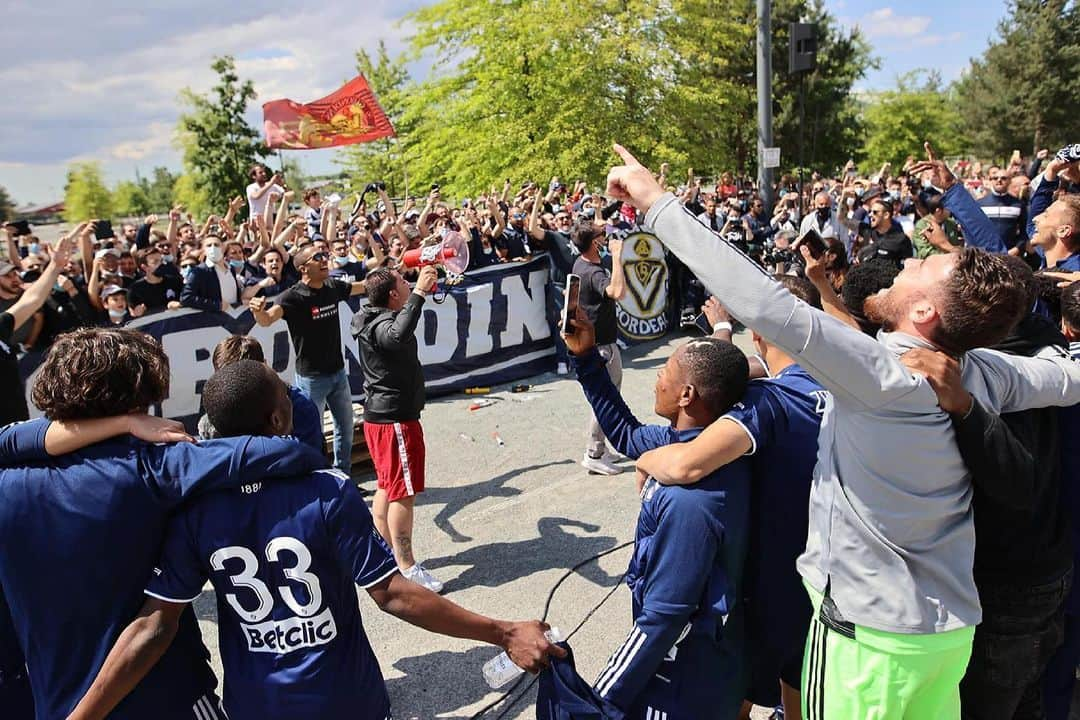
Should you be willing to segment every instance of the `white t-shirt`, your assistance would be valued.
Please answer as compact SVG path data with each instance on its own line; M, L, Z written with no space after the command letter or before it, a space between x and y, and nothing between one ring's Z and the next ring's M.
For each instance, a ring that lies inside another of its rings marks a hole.
M258 192L260 188L258 184L253 182L247 186L246 191L249 207L249 217L253 218L263 214L271 194L275 193L281 195L284 193L284 189L280 185L274 184L260 198L255 198L254 194Z
M221 292L222 300L234 307L239 301L237 280L229 268L223 269L215 264L214 269L217 276Z

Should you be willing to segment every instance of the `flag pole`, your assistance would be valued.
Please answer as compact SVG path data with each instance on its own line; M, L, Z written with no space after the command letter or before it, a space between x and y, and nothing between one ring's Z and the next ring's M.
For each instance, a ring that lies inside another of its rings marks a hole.
M404 198L407 202L409 195L408 189L409 183L404 154L397 136L394 134L394 143L398 152L404 183Z

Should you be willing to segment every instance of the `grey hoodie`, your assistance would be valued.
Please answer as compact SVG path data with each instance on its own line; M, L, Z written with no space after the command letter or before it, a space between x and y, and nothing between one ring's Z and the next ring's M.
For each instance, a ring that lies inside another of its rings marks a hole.
M820 593L828 589L843 617L858 625L895 633L935 633L978 624L982 616L973 574L974 536L971 480L957 448L952 425L925 378L910 373L897 359L904 351L927 343L900 333L882 333L877 341L795 298L749 258L713 234L667 193L647 213L644 223L739 320L794 357L831 395L822 420L810 502L809 536L797 566L805 581ZM968 352L962 366L964 386L991 412L1000 413L1053 405L1068 406L1080 402L1080 366L1065 358L1023 358L986 350Z

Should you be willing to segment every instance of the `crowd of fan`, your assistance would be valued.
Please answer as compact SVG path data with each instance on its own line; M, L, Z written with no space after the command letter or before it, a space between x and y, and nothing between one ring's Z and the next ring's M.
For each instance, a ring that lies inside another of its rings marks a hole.
M301 282L320 291L329 259L333 303L378 282L378 266L401 270L403 253L458 233L471 245L469 271L548 253L554 289L585 262L617 269L594 284L602 300L581 303L558 342L560 373L573 364L601 434L592 459L603 469L608 445L637 461L642 507L628 579L633 597L634 628L594 685L581 682L571 664L559 663L542 681L537 717L565 717L558 708L583 701L615 716L734 717L745 699L783 704L789 716L865 718L873 707L885 717L958 717L959 708L972 717L1064 717L1080 657L1080 596L1072 580L1080 539L1071 528L1077 471L1067 449L1079 394L1074 358L1080 348L1080 144L1037 154L1026 167L1017 152L1006 167L958 163L956 175L927 147L927 159L861 178L851 163L837 177L781 178L771 214L751 183L724 175L713 185L689 173L684 184L671 183L666 165L655 177L624 150L603 194L553 178L545 190L532 181L448 205L434 186L421 210L408 198L400 211L380 183L369 185L348 212L339 198L307 189L300 198L262 165L252 168L247 222L236 222L245 198L234 198L223 217L210 216L199 228L177 207L161 233L153 215L113 237L107 222L85 222L48 248L13 224L7 227L8 262L0 269L0 333L26 346L40 346L81 325L117 326L150 313L183 308L225 312L249 303L259 322L271 319L265 303ZM655 409L670 425L642 425L621 399L612 323L602 331L597 310L620 298L621 236L638 229L654 232L668 250L674 308L690 326L701 309L714 335L679 346L658 373ZM258 363L215 374L208 393L223 422L238 414L213 399L229 404L233 385L255 397L278 380ZM289 389L282 387L256 429L273 437L295 427ZM382 548L380 590L438 602L393 580L390 550ZM729 341L738 320L750 327L758 356L747 359ZM19 460L35 427L11 426L4 451ZM533 624L531 670L552 651ZM419 277L412 315L435 281L430 267ZM396 273L383 294L410 295ZM146 354L162 368L161 349L147 338ZM12 351L0 343L7 384ZM335 446L335 457L346 472L349 453ZM446 603L429 607L433 614L458 612ZM129 420L108 428L107 437L127 429Z

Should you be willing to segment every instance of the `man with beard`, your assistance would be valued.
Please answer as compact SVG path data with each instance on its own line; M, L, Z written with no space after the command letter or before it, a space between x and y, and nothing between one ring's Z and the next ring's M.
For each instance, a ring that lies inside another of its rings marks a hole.
M897 357L913 347L933 347L964 356L964 385L983 406L995 413L1080 403L1080 366L1065 358L1024 358L978 349L1001 341L1025 310L1026 290L1004 259L976 249L907 261L891 287L866 300L866 313L886 330L876 341L799 300L687 212L626 149L615 146L625 163L609 171L607 195L633 203L644 215L644 226L680 257L735 317L800 363L831 394L826 402L811 493L807 547L797 564L815 608L802 675L804 717L859 720L871 717L960 718L958 685L966 669L981 611L973 574L974 534L971 479L934 391L925 378L907 371ZM928 163L911 171L932 170L937 182L949 171L931 153Z

